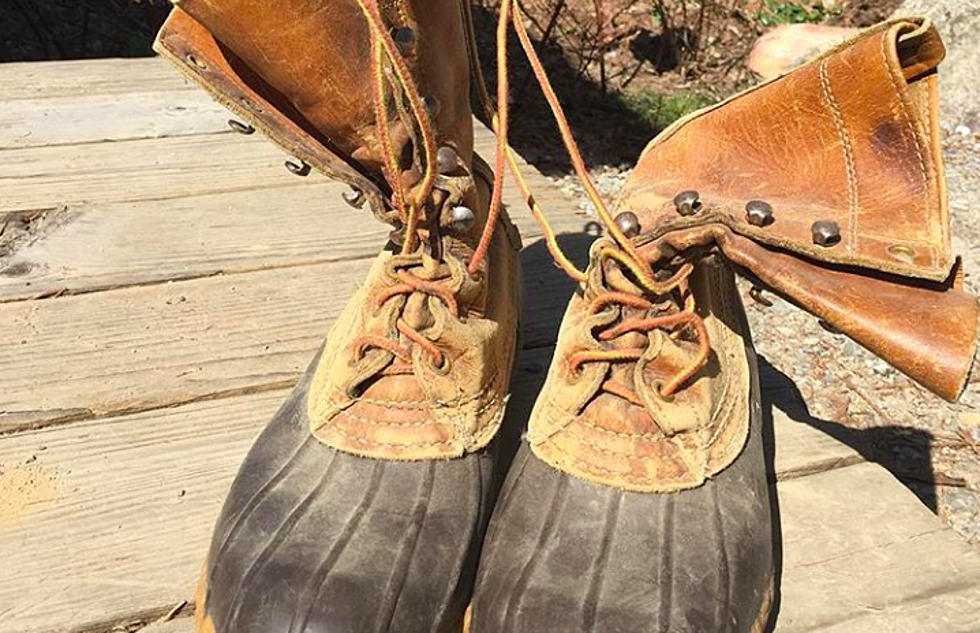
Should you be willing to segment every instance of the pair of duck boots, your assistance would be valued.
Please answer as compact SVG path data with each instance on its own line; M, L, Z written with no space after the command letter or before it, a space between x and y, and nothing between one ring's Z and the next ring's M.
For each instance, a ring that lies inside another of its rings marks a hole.
M498 156L493 169L472 151L471 76L479 77L468 0L276 0L181 0L158 37L157 49L243 120L297 157L293 171L317 170L354 188L349 200L393 226L391 237L294 391L251 449L224 504L202 575L196 606L199 633L555 632L757 633L768 625L774 590L770 495L762 453L759 375L733 275L741 273L839 329L945 399L959 395L971 367L977 320L977 301L961 290L950 241L936 111L941 41L927 21L907 20L882 24L789 74L680 120L648 144L613 215L599 207L608 235L593 242L585 271L570 263L545 223L549 251L578 284L564 315L552 361L515 458L506 464L496 437L504 419L521 320L520 238L500 204L501 181L511 154L506 144L506 50L498 52ZM499 32L504 42L513 17L513 0L502 2ZM534 54L519 19L512 23L532 60Z

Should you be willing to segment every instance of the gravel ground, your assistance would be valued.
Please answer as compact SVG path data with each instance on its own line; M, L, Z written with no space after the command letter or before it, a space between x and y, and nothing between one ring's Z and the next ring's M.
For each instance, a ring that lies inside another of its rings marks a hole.
M768 294L774 305L765 307L748 298L748 284L743 283L745 302L756 346L763 360L765 374L783 387L778 392L803 404L803 419L842 439L895 474L930 507L969 542L980 545L980 383L971 384L960 403L951 405L932 395L843 335L828 332L811 316ZM946 128L944 141L956 250L964 258L967 288L980 293L980 133L960 124ZM593 179L608 201L616 198L629 171L606 167L593 171ZM584 212L595 213L574 176L555 178L562 189Z

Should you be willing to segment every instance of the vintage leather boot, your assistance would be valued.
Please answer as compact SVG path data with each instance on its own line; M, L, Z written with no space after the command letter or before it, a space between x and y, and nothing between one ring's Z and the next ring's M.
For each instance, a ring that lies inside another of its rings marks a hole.
M460 631L492 498L495 453L492 442L503 415L517 341L520 306L519 237L490 191L490 169L473 153L466 34L458 0L406 0L381 4L366 0L280 0L264 3L242 0L182 0L160 34L156 48L232 110L304 161L292 169L301 173L312 166L355 187L355 204L369 203L378 217L396 226L389 243L329 333L324 346L295 390L249 452L221 511L199 588L196 625L201 633L400 632Z
M531 416L527 436L498 501L485 542L469 622L470 633L581 632L759 633L766 627L773 599L773 550L769 496L760 435L760 399L755 360L733 278L733 268L830 323L944 398L955 398L965 383L976 347L977 300L961 290L950 241L936 113L936 72L944 50L935 30L925 21L907 20L880 25L796 71L680 121L649 144L625 188L612 237L595 243L587 276L567 308L548 377Z

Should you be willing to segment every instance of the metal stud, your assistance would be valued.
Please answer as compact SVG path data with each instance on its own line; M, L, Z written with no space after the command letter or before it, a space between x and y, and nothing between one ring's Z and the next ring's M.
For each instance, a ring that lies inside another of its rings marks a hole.
M593 221L589 221L584 225L583 230L585 234L591 237L597 238L602 236L603 232L603 226L599 222Z
M250 125L234 119L229 119L227 123L230 129L235 132L244 135L250 135L255 132L255 128Z
M459 156L455 149L449 146L444 146L437 149L436 157L437 169L440 174L448 174L456 171L459 165Z
M698 213L701 207L699 194L697 191L689 190L680 193L674 197L673 202L678 213L683 216L690 216Z
M746 205L746 218L749 224L760 227L764 227L773 223L775 219L773 207L767 202L760 200L751 200Z
M392 32L392 37L395 43L402 55L410 55L414 50L416 39L415 33L413 29L408 27L397 27Z
M813 242L818 245L824 247L830 247L840 242L841 238L840 230L839 226L836 222L828 220L819 220L814 222L811 228Z
M473 228L476 222L476 218L473 210L465 206L457 206L452 209L450 213L450 223L453 230L458 233L467 233Z
M638 218L635 213L627 211L617 214L614 220L618 227L626 237L631 238L636 237L641 232L641 227Z
M351 193L342 193L341 196L347 204L356 209L362 209L365 202L366 197L363 191L357 187L351 186Z
M288 159L284 164L289 172L297 176L303 177L308 176L311 171L311 166L305 162L301 161L298 163Z

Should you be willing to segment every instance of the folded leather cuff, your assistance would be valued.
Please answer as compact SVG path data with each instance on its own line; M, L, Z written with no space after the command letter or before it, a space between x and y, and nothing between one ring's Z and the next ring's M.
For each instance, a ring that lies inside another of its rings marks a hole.
M678 121L648 145L622 197L621 209L636 212L646 234L647 250L663 255L712 244L759 282L837 328L943 398L954 399L961 393L973 361L979 312L976 299L962 291L952 251L938 120L937 69L945 51L936 29L925 19L906 19L880 24L794 71ZM695 208L678 207L673 198L684 190L697 190L701 198Z

